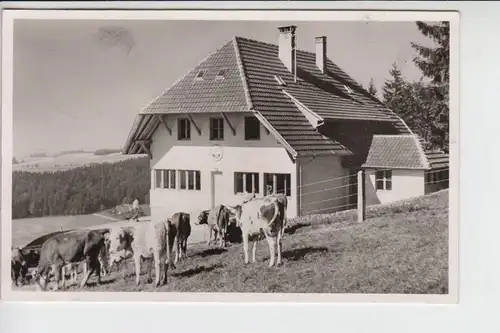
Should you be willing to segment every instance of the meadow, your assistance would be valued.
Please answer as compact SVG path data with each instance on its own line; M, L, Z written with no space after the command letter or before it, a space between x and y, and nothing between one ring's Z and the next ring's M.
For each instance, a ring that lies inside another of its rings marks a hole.
M260 242L257 248L257 263L244 265L243 260L242 245L236 243L225 249L210 248L205 244L193 244L188 247L188 257L177 264L177 268L169 271L168 283L156 289L145 281L146 277L142 276L140 285L136 287L133 262L129 260L119 272L115 271L103 278L103 284L95 286L95 278L90 278L91 285L83 291L236 292L336 293L375 293L448 294L448 190L387 205L368 207L366 222L357 223L355 210L325 215L312 215L294 219L283 240L283 264L279 267L268 268L269 253L266 241ZM68 287L68 291L81 291L76 285ZM141 274L146 272L145 266Z

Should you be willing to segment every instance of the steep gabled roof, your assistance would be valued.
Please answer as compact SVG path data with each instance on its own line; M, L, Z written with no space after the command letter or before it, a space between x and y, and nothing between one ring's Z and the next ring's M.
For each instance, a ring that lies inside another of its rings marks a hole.
M421 169L426 170L444 168L449 167L449 159L448 155L437 151L425 150L423 144L423 140L416 135L374 135L366 160L362 167L369 168L410 169Z
M144 108L135 121L124 148L124 153L133 154L140 152L141 147L135 140L148 140L162 121L156 114L179 113L244 112L253 112L265 127L269 129L293 156L302 156L322 154L346 155L351 153L346 147L318 132L306 116L312 115L321 122L325 119L336 119L371 120L391 122L400 133L411 133L405 124L392 112L370 95L335 64L327 59L327 73L322 73L316 66L314 53L297 50L297 82L278 57L278 46L245 38L236 37L214 53L209 56ZM215 79L220 69L227 69L224 79ZM195 78L203 70L203 80ZM351 94L347 91L345 86L349 87ZM285 84L280 85L276 79Z
M241 78L241 75L232 40L217 51L206 58L186 75L176 82L168 89L150 103L142 112L148 114L155 113L192 113L223 112L230 112L249 111ZM221 69L226 69L224 76L220 78L215 78ZM204 72L202 78L197 80L196 76L201 72Z

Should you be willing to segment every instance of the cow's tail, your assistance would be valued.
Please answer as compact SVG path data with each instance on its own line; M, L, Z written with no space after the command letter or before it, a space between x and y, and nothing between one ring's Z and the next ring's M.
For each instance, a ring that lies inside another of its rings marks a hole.
M168 220L167 219L164 223L166 232L166 242L167 264L171 269L176 269L176 267L173 261L171 254L171 249L172 251L170 240L170 221ZM173 247L173 243L172 241L172 245Z

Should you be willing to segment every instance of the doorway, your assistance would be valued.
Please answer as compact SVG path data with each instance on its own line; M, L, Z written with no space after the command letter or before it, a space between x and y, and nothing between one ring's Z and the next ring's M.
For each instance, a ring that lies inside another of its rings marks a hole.
M223 177L223 173L220 171L212 171L211 174L211 206L212 208L219 204L223 203L224 190Z

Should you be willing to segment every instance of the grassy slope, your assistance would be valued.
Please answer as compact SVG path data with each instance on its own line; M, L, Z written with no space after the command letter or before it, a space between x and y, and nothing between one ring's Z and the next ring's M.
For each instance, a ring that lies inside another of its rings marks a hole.
M13 165L13 171L44 172L50 172L61 171L83 166L93 163L112 163L122 161L128 159L141 157L143 155L123 155L120 153L112 153L104 155L96 155L92 152L80 152L76 153L68 153L60 155L26 159L24 163L17 164Z
M257 251L257 263L245 266L243 262L242 245L236 244L225 250L209 249L203 244L188 248L189 257L177 265L176 271L170 271L168 284L159 288L158 291L208 292L269 292L338 293L448 293L448 190L431 195L386 206L381 206L369 209L367 213L367 219L363 224L356 223L356 215L352 212L312 216L296 219L292 228L283 241L284 265L277 268L267 268L269 252L266 242L260 242ZM113 272L111 276L105 277L101 286L91 287L94 291L155 291L151 284L146 284L144 275L139 286L134 284L133 264L130 260L124 273ZM79 289L70 287L74 291Z

